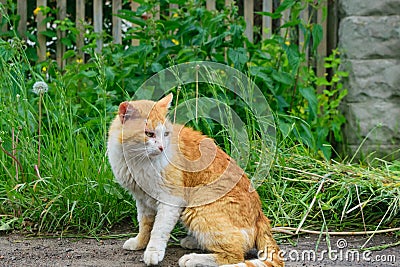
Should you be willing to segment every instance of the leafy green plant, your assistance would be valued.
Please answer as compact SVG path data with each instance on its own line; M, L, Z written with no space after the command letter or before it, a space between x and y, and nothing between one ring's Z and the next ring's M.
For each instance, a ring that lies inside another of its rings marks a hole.
M339 69L341 61L339 57L339 53L337 49L332 52L330 56L325 58L325 68L332 71L332 76L329 80L326 76L322 77L317 77L315 82L317 86L324 86L325 88L322 93L318 95L317 100L319 104L317 108L318 112L317 115L317 119L313 121L312 126L318 144L317 145L323 153L325 157L329 159L331 156L332 143L339 143L343 141L342 131L342 127L346 121L344 116L340 111L339 107L343 99L347 94L347 89L343 88L342 80L344 77L348 77L348 73Z
M276 112L282 137L291 136L292 141L304 143L316 156L320 152L328 160L331 156L332 143L341 142L340 129L345 120L335 108L345 94L337 94L334 83L343 76L343 72L338 73L337 66L331 68L335 76L330 82L321 80L330 77L316 77L313 68L306 65L306 51L316 56L317 48L322 38L322 29L320 25L302 20L299 14L311 5L311 14L321 7L319 2L286 0L272 13L261 12L260 14L270 16L274 19L281 18L283 12L290 9L291 17L281 25L280 32L259 44L250 43L244 36L244 22L236 7L212 11L207 10L202 1L193 0L188 2L171 1L180 5L178 9L169 9L168 3L161 3L163 11L160 20L155 19L155 1L142 2L138 11L123 9L119 11L118 16L133 24L124 35L123 45L109 44L104 47L101 55L96 55L95 51L97 35L89 24L85 26L86 43L83 50L89 59L86 64L78 59L74 47L77 30L73 22L68 19L61 21L55 20L54 9L43 8L48 20L55 23L57 27L44 32L50 37L54 37L57 29L66 31L67 36L59 40L69 48L64 57L69 60L64 77L69 89L76 98L82 120L89 122L95 120L97 114L81 102L91 103L95 106L104 102L109 111L128 95L133 95L136 90L148 77L173 64L199 60L210 60L230 65L253 76L259 86L269 101L271 107ZM54 60L50 59L37 65L37 71L43 70L53 78L58 72ZM303 43L298 44L297 30L301 31L304 37ZM327 90L317 94L316 89L322 82ZM107 86L100 88L98 78L103 76ZM136 39L139 45L126 48L132 39ZM228 102L235 103L235 95L228 95ZM105 31L102 35L106 42L110 38ZM100 89L92 90L81 89L87 86Z
M331 55L324 59L327 72L322 78L316 76L313 66L307 64L307 53L318 57L317 50L323 34L321 26L301 19L300 15L303 10L311 6L311 14L320 8L320 2L286 0L274 13L260 12L260 14L269 16L274 19L281 18L284 11L290 8L291 18L281 26L281 31L285 34L276 34L262 43L261 49L252 49L253 54L250 60L249 72L256 80L259 86L265 93L273 110L277 112L277 119L282 138L302 143L316 156L319 154L326 159L331 159L333 145L342 142L341 129L346 120L340 112L338 106L347 92L342 88L341 79L347 76L346 72L339 70L340 61L338 50L334 50ZM303 42L299 44L297 34L292 32L297 28L303 34ZM318 92L322 86L324 90Z
M308 72L301 77L306 77L299 85L299 93L302 97L300 101L292 111L292 115L296 117L292 120L286 116L280 122L284 132L288 135L289 131L293 131L295 137L307 145L312 151L320 153L326 159L331 159L333 146L343 141L341 129L346 121L344 116L340 111L339 106L344 97L347 95L347 90L343 88L341 81L343 77L347 77L349 73L338 70L341 62L337 48L332 54L324 59L326 69L332 73L330 78L327 73L324 77L317 77L312 68L308 68ZM287 125L293 122L292 127ZM322 92L318 93L319 89Z

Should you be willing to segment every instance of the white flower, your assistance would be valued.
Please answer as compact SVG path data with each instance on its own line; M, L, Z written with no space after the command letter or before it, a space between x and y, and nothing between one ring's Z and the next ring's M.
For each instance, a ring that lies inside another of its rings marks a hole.
M48 91L48 87L47 83L39 81L40 82L36 82L33 86L33 91L34 93L39 95L42 94L46 93Z

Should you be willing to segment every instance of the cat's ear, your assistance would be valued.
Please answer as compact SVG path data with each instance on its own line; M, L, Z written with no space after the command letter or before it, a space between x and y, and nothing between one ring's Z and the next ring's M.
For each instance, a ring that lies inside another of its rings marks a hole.
M119 105L119 112L118 112L121 123L123 123L127 120L129 119L140 118L140 114L139 110L135 108L132 104L127 101L123 102Z
M173 97L173 94L171 93L169 94L157 102L157 105L162 108L167 109L169 109L170 108Z

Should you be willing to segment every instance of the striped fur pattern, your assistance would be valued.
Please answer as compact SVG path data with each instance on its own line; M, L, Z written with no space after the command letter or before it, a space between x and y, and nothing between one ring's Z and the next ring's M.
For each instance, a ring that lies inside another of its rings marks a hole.
M182 247L193 249L198 248L209 252L204 254L190 253L179 259L179 266L285 266L277 256L279 249L272 235L269 221L262 212L260 199L256 191L252 189L249 179L244 172L231 157L215 145L213 140L199 132L181 125L173 125L166 117L172 98L172 93L157 102L143 100L120 103L119 113L110 126L108 142L108 158L117 181L132 194L136 202L139 225L139 235L126 241L123 248L129 250L144 250L144 262L148 265L157 265L163 260L170 233L179 219L188 229L188 236L181 241ZM247 251L254 248L268 252L267 260L253 260L245 261L244 257Z

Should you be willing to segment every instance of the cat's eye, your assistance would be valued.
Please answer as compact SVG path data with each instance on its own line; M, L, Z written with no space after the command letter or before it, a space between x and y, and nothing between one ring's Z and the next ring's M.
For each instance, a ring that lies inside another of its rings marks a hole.
M170 132L165 132L164 135L165 137L169 136Z
M155 137L155 133L150 131L145 131L146 136L151 137L149 138L154 138Z

